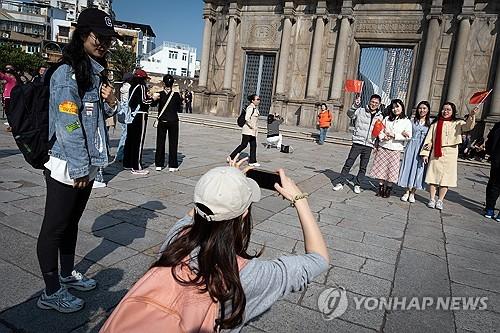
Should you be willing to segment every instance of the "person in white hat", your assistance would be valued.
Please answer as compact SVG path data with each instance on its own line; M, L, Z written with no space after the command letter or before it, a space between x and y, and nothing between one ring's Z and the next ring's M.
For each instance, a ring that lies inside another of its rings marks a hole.
M251 210L252 204L260 200L261 192L256 182L246 177L240 169L245 159L237 162L237 155L228 166L211 169L199 179L194 191L194 209L174 225L167 235L166 241L161 248L159 257L150 270L131 290L120 303L104 327L102 332L117 332L130 327L143 331L152 331L156 322L144 319L156 317L145 312L157 309L174 309L177 321L196 331L203 331L207 327L211 330L222 328L239 331L244 324L265 311L280 298L292 292L303 290L308 284L329 267L329 254L322 235L308 204L307 194L302 192L283 170L279 170L281 185L275 183L275 189L296 208L304 236L305 254L284 256L271 260L257 259L263 251L251 255L248 250L252 229ZM204 306L208 303L218 305L217 318L212 318ZM158 290L152 294L150 286L170 286L168 290ZM189 268L190 279L186 280L177 274ZM197 296L186 303L182 302L194 289ZM195 312L189 308L193 302L200 305ZM135 310L142 312L134 316L123 316ZM147 308L148 304L157 304L153 307Z

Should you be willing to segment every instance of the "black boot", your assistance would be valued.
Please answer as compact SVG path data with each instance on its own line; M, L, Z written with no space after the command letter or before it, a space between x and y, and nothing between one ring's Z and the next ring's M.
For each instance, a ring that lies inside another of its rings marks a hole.
M376 196L384 197L385 191L385 189L384 184L379 184L378 191L376 194Z
M387 186L384 192L384 196L382 197L386 198L389 198L391 194L392 188L392 186Z

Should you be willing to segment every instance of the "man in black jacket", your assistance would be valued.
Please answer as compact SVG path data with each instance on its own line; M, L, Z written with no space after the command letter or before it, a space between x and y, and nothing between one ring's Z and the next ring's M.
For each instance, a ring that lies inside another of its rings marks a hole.
M486 149L486 153L490 155L491 164L490 175L486 190L486 210L485 217L494 218L494 212L497 200L500 194L500 122L497 122L494 126L490 131L488 135L485 147ZM495 217L496 221L500 222L500 213Z

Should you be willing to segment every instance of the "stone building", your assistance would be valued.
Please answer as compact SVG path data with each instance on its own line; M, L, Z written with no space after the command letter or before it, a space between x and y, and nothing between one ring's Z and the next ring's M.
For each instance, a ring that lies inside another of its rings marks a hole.
M199 84L194 100L195 112L235 117L246 103L246 95L257 92L261 97L261 109L263 113L276 112L284 116L287 123L313 127L315 123L315 103L325 101L335 114L335 130L347 130L350 124L345 112L353 101L353 94L344 92L345 79L360 79L365 81L364 93L380 92L386 100L397 97L402 98L410 112L420 100L429 100L434 114L445 100L456 102L461 115L468 114L468 98L476 91L494 89L483 108L481 118L487 122L500 121L500 93L499 30L500 0L379 0L375 1L355 0L305 1L255 0L205 0L203 16L204 20L203 44Z

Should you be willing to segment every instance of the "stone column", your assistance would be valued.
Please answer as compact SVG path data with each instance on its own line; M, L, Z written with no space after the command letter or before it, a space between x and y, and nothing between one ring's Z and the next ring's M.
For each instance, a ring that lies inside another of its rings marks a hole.
M204 17L205 22L203 36L203 44L201 62L200 67L199 82L198 87L206 87L207 85L208 74L209 62L211 39L212 28L213 22L211 18L207 16Z
M497 118L494 120L500 120L500 59L498 59L497 62L495 76L494 84L491 98L491 102L489 110L488 117L493 117ZM500 38L498 38L496 43L500 43ZM498 46L499 50L498 52L500 53L500 45L499 48Z
M334 68L332 87L330 98L333 99L340 99L342 93L343 87L345 66L346 62L346 56L348 45L348 39L351 34L351 29L349 19L349 17L345 16L341 18L341 22L338 40L336 47L336 54Z
M288 62L290 45L290 41L292 25L292 19L288 17L285 17L283 23L283 31L280 49L280 54L279 59L277 79L276 88L276 95L285 95L285 83L287 75Z
M426 40L422 65L420 72L419 80L417 89L416 102L417 103L423 100L429 101L430 97L430 89L432 80L432 76L438 44L439 39L440 27L440 22L439 18L434 16L430 18L427 37Z
M224 71L223 90L231 91L232 87L232 81L234 61L235 46L236 28L237 22L235 16L229 16L229 28L227 38L226 55Z
M449 81L449 85L447 97L447 100L452 102L458 105L460 104L460 92L463 85L464 79L464 69L465 59L469 37L471 24L469 16L463 16L459 17L460 21L458 33L456 46L454 51L452 68L451 71L451 75Z
M306 98L314 98L318 96L318 81L320 65L321 58L322 52L322 47L324 34L325 20L322 16L317 16L316 22L313 42L311 59L310 68L308 79Z

